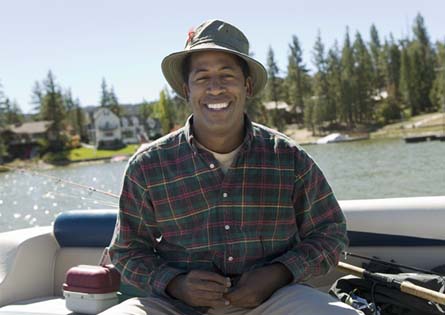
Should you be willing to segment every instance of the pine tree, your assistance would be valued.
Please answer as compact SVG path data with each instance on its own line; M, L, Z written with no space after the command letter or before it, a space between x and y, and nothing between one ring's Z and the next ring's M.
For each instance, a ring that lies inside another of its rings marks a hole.
M311 126L313 133L316 129L321 127L322 123L333 118L329 115L329 107L330 102L329 97L329 89L327 73L327 63L325 53L325 47L322 41L320 31L318 33L313 51L313 63L315 66L317 71L314 76L314 80L313 84L314 88L314 95L311 109L306 111L305 113L311 116L306 118L306 123Z
M66 120L70 126L76 130L77 120L76 105L74 100L73 99L71 89L68 89L63 95L64 107L65 105L66 113Z
M280 99L280 80L278 76L279 74L279 69L274 56L274 52L272 48L273 47L269 47L267 58L267 62L268 82L266 86L267 96L269 101L275 102L276 108L273 112L273 124L278 130L282 130L284 127L284 120L280 117L278 109L278 102Z
M356 106L355 117L355 121L363 123L370 123L372 119L372 114L374 110L372 98L373 94L373 79L372 74L373 68L371 56L368 51L366 46L359 32L356 32L355 40L353 45L354 67L355 89L355 94L356 98L355 102Z
M106 107L119 117L123 115L123 110L119 103L118 99L115 93L113 85L110 89L108 89L107 84L105 78L103 78L101 83L100 102L99 102L101 107Z
M389 41L385 39L382 51L382 73L384 80L384 90L388 95L384 99L382 94L378 95L379 99L376 110L375 109L377 123L378 122L386 124L392 121L400 119L402 111L401 106L400 80L401 66L401 51L392 34L391 33Z
M88 137L86 129L86 124L85 113L81 107L80 105L80 101L77 97L74 103L75 124L76 133L77 132L80 136L80 140L86 142L88 139Z
M24 118L21 110L17 102L15 101L11 102L8 97L4 102L4 113L5 121L7 125L16 124L23 122Z
M297 108L304 111L304 105L305 85L304 81L305 79L305 75L308 71L303 63L302 54L302 50L300 46L298 38L294 35L292 38L292 42L289 46L290 52L288 59L287 78L286 76L285 84L288 95L288 103L292 106L292 110L295 114L297 112Z
M403 97L404 102L409 109L411 116L419 115L420 111L420 91L419 87L417 83L419 77L418 72L419 69L415 62L419 62L419 57L417 51L413 50L411 52L408 46L409 42L406 40L402 41L401 66L401 93Z
M432 110L432 104L429 97L433 84L435 76L434 65L434 52L432 48L423 18L419 13L416 17L413 28L414 40L410 48L413 63L412 66L416 75L414 78L419 99L418 100L419 104L417 106L421 112Z
M110 105L110 97L105 78L102 78L101 87L100 106L102 107L106 107Z
M63 150L64 146L63 136L65 113L65 107L62 93L60 87L56 84L54 76L50 70L45 81L44 80L45 94L42 99L42 103L40 115L43 120L52 121L51 130L54 138L50 139L50 149L54 151L58 151Z
M64 103L66 110L67 113L69 113L74 109L75 105L75 103L72 96L72 92L70 88L68 89L67 89L63 96Z
M112 112L118 116L119 117L123 115L124 114L122 109L120 105L117 97L114 91L114 89L112 86L110 90L108 93L109 102L108 106Z
M269 47L267 58L267 62L268 82L267 89L268 95L268 99L275 102L278 102L279 98L279 90L278 79L279 69L277 65L272 47Z
M34 106L33 111L38 114L36 115L38 116L40 115L41 109L42 106L44 93L42 85L37 81L34 84L32 91L31 98L31 102Z
M326 60L327 66L327 78L328 84L329 98L330 102L328 111L329 111L330 120L336 122L338 119L338 112L341 105L342 99L342 80L341 76L342 72L341 65L341 58L337 40L335 41L333 47L328 51L328 55Z
M379 35L376 26L372 23L370 31L370 41L369 45L372 62L372 84L373 92L377 95L381 93L384 88L385 84L384 79L384 73L383 48L380 42Z
M355 61L354 60L349 34L349 30L347 27L343 46L341 62L342 68L342 93L341 91L342 99L341 105L340 107L341 119L346 122L350 129L354 124L354 120L355 102L356 98L355 93L354 65Z
M441 43L439 41L436 45L437 52L436 57L435 68L436 72L436 76L431 93L430 94L430 98L433 104L434 110L441 110L445 113L445 42Z
M394 39L392 34L390 34L390 40L385 42L383 50L384 69L383 73L386 89L387 94L388 92L388 97L392 98L398 102L400 102L400 83L401 61L401 52L399 46Z

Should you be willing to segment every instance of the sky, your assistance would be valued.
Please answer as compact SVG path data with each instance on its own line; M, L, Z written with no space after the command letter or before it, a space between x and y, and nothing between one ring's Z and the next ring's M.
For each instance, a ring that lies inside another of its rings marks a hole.
M4 95L18 103L24 113L32 112L31 91L36 81L42 81L50 70L54 73L57 83L64 89L70 88L74 97L79 99L82 106L97 105L99 101L101 80L105 78L108 86L112 86L120 102L124 104L158 100L160 91L168 86L162 74L160 66L162 60L166 55L183 49L188 31L208 19L218 18L235 25L243 31L249 39L251 50L259 61L265 64L268 48L273 47L280 71L285 74L290 43L294 34L298 37L304 53L304 62L312 69L312 49L319 30L327 49L331 47L336 39L342 45L347 25L352 39L357 30L367 42L369 38L369 30L373 22L378 29L381 41L392 33L396 39L412 35L411 27L418 12L423 15L431 41L445 40L445 0L341 0L331 1L313 0L309 1L293 0L254 1L243 0L207 1L106 0L0 0L0 81Z

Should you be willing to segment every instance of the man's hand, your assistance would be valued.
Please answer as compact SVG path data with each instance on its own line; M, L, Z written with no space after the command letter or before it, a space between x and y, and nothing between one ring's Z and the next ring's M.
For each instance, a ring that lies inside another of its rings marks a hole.
M167 293L176 298L192 306L199 307L199 306L210 307L220 307L229 304L228 300L223 297L223 294L227 292L231 285L230 281L231 280L213 272L193 270L186 274L175 277L168 285L166 289Z
M241 277L240 280L230 293L225 294L225 298L230 301L230 304L236 306L246 308L253 308L258 306L272 295L275 291L291 282L292 280L292 275L286 267L280 263L276 263L244 273Z

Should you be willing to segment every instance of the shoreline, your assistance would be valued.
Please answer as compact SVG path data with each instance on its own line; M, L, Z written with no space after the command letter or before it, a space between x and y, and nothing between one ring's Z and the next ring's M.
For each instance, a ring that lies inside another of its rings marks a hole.
M433 113L424 115L411 120L387 125L373 132L360 132L352 130L338 132L347 135L352 139L342 142L348 142L369 139L369 140L386 139L403 139L408 137L425 136L435 135L444 137L445 133L445 127L442 123L445 119L444 114L440 113ZM28 169L46 170L64 166L79 165L85 165L99 163L109 163L125 161L132 156L128 154L117 153L114 156L91 158L80 160L63 161L54 163L46 163L41 159L35 160L15 160L9 163L0 164L0 173L9 171L8 168L15 169L23 168ZM283 133L295 141L302 146L316 144L317 140L325 136L313 136L311 131L305 128L298 128L297 125L288 125L286 129ZM336 132L332 131L327 134Z
M75 166L92 165L96 164L111 163L119 162L129 160L130 156L115 155L117 156L102 158L97 158L81 160L77 160L58 163L47 163L40 159L36 161L34 160L17 160L17 159L10 163L0 164L0 173L4 173L15 170L25 169L30 170L48 170L55 169L60 167ZM118 157L118 159L115 158ZM115 161L112 160L115 159Z

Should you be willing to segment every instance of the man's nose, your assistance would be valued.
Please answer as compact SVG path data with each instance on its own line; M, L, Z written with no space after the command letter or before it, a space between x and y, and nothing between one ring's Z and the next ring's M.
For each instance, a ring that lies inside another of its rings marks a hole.
M216 76L209 79L207 87L207 93L216 95L221 93L225 91L225 87L220 78Z

